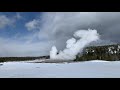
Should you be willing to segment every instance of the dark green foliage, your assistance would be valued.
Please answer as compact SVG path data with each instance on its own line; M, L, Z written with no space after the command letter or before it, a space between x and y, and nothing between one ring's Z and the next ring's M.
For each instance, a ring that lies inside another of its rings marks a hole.
M96 60L105 60L110 61L114 61L118 60L116 61L120 60L120 51L118 47L119 46L120 46L119 44L115 44L117 45L113 45L99 46L93 46L85 48L82 55L81 56L77 55L75 60L73 61L81 61ZM109 48L111 48L111 51L109 51Z
M48 56L41 56L39 57L0 57L0 62L15 61L25 61L29 60L42 59L43 58L48 59L50 57Z

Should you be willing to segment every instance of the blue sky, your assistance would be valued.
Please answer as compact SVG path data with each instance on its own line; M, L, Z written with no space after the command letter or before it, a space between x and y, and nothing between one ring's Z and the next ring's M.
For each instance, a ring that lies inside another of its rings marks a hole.
M13 37L18 34L21 36L32 33L33 32L28 31L26 27L25 28L25 23L29 22L30 21L31 21L37 17L38 17L40 16L40 12L26 12L28 13L22 12L1 12L0 15L3 15L7 17L8 18L12 18L16 16L18 13L20 15L20 19L16 20L16 23L15 21L14 25L7 26L7 24L4 28L0 28L0 37L12 38Z
M36 27L36 24L34 24L38 19L40 22L42 13L43 12L0 12L0 56L38 56L45 55L46 50L48 46L46 46L48 42L44 42L44 38L40 37L42 38L37 37L39 36L38 34L40 30L41 29L34 28L32 27ZM39 27L42 25L39 23L38 27L39 25ZM45 52L41 52L41 50L44 51L45 51ZM33 21L35 20L35 22L31 22ZM46 47L43 47L44 46Z
M54 44L56 46L58 50L63 50L66 46L66 41L72 37L75 31L80 30L96 29L100 35L100 41L96 43L101 44L102 42L102 44L106 43L107 44L116 43L120 43L120 38L119 40L120 32L120 12L0 12L0 56L38 56L49 55L51 48Z

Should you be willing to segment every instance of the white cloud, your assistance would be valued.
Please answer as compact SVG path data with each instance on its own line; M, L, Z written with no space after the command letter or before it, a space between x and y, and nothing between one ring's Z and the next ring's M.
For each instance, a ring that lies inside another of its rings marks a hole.
M22 17L19 13L16 13L16 15L12 17L8 17L5 15L0 15L0 29L5 28L7 26L15 25L16 21Z
M19 14L21 13L16 13L16 17L17 19L21 19L23 17Z
M73 32L79 30L77 29L82 29L82 27L90 25L92 23L96 23L97 21L96 17L96 13L94 12L90 13L86 12L46 12L42 14L41 18L35 19L27 23L27 26L30 26L26 28L30 29L28 30L33 30L37 28L40 30L38 34L39 39L40 38L44 38L49 40L53 40L56 41L55 44L56 45L58 49L65 46L65 44L66 40L70 38L72 36Z
M99 12L101 13L95 12L45 12L38 19L33 19L33 20L26 23L25 26L29 31L31 31L38 30L38 31L28 36L22 37L16 36L16 41L6 40L0 40L0 46L1 44L0 51L0 55L12 56L20 55L18 56L34 55L38 55L49 54L49 50L51 49L52 45L55 45L58 49L58 50L62 49L61 50L65 47L66 43L65 43L67 39L71 38L74 32L81 29L89 29L87 28L96 29L100 34L102 39L103 39L100 43L104 41L104 43L106 39L111 40L119 40L120 32L119 27L120 29L120 13L116 12L111 13L105 12ZM16 21L18 16L18 18L20 18L20 14L17 15L17 16L13 18L9 17L9 18L3 15L1 20L0 21L0 27L2 28L6 26L11 25L10 23L14 24ZM38 38L39 36L40 41L34 42L35 39ZM1 21L4 20L4 22Z
M5 15L1 15L0 18L0 28L3 28L12 24L13 22L13 20L11 20L7 17Z
M57 50L61 50L65 48L66 43L65 43L67 39L71 38L74 32L81 29L86 29L90 28L92 29L96 29L101 36L101 40L102 39L100 42L96 42L94 43L102 44L106 42L108 43L106 44L110 44L114 42L118 41L120 42L119 38L120 34L120 29L119 31L120 25L119 26L120 20L120 13L118 12L44 12L40 18L38 18L28 22L28 23L32 23L32 25L28 25L29 30L32 30L39 29L39 30L38 34L37 34L40 39L43 38L47 39L48 41L51 40L55 41L53 45L54 45L59 49ZM94 44L93 42L92 44Z
M0 38L0 56L9 56L7 57L12 56L38 56L47 55L48 54L49 56L49 52L51 45L52 47L52 41L46 42L39 42L33 43L21 42L14 40L7 39L1 38Z
M25 24L25 27L30 31L36 29L38 29L38 25L39 21L34 19L34 20L29 22Z

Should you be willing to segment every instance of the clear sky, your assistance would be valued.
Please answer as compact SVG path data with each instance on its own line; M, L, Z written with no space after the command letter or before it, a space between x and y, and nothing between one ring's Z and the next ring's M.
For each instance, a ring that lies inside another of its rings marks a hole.
M0 56L36 56L49 55L49 51L50 51L52 46L54 45L56 46L58 50L62 50L65 48L66 42L69 38L73 37L74 32L78 30L82 30L84 29L86 30L90 28L91 29L96 29L100 35L101 36L99 42L96 43L101 44L103 44L120 43L120 38L119 40L120 32L120 13L118 12L0 12Z

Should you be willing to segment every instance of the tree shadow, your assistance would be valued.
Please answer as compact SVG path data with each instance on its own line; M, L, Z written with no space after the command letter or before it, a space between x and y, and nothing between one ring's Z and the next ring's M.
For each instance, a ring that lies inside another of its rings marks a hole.
M3 64L0 64L1 67Z

